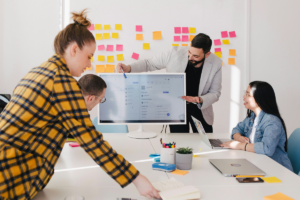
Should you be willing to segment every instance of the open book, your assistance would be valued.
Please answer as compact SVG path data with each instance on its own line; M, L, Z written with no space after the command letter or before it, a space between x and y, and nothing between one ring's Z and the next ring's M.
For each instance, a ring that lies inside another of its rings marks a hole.
M193 199L200 199L201 196L199 190L193 186L184 186L184 184L178 181L173 178L170 179L170 180L153 183L152 183L155 188L160 191L159 193L162 199L165 200L174 200Z

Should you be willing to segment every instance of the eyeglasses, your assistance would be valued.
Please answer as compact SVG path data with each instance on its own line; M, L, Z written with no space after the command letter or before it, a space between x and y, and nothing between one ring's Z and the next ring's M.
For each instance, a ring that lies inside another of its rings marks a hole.
M244 90L244 96L249 97L251 97L249 93L246 93L248 92Z
M106 101L106 97L104 97L102 98L100 103L104 103ZM95 97L99 97L100 98L99 96L94 95Z

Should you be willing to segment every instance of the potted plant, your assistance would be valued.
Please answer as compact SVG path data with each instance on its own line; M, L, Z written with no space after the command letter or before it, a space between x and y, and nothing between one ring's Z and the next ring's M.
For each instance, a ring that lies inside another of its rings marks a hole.
M193 155L192 148L187 147L185 148L179 148L176 153L176 167L181 170L190 170L192 166L192 161Z

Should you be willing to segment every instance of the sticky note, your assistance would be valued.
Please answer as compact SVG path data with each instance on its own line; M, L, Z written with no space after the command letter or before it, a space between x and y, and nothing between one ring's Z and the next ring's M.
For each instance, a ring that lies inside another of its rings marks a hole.
M123 54L119 54L115 55L117 56L117 61L124 61L124 59Z
M122 30L122 24L115 24L115 30Z
M189 41L192 41L195 36L196 35L190 35L189 37Z
M216 55L220 58L222 58L221 53L222 52L215 52L215 56Z
M136 34L136 40L143 40L143 34Z
M90 24L92 25L87 29L90 30L94 30L94 24Z
M117 44L116 47L116 51L123 51L123 45Z
M111 62L110 63L114 62L114 56L107 56L107 62Z
M103 33L103 39L110 39L110 33Z
M101 30L102 29L102 25L100 24L95 24L95 30Z
M232 56L236 56L236 50L234 49L229 49L229 55Z
M188 44L182 44L182 46L188 46Z
M106 67L105 72L108 73L114 73L115 71L115 65L106 64Z
M223 38L227 38L228 36L228 35L227 31L222 31L221 34L222 39Z
M280 183L281 181L281 180L275 177L262 177L263 180L268 183Z
M136 25L136 31L138 32L142 32L143 30L142 25Z
M101 55L98 55L98 61L105 61L105 56Z
M98 33L96 35L96 40L102 40L102 34Z
M235 65L235 58L228 58L228 64L231 65Z
M227 38L226 40L222 40L223 44L230 44L229 40Z
M231 38L236 37L236 35L235 31L233 31L229 32L230 39Z
M279 192L273 195L267 196L264 197L264 200L294 200L294 199Z
M150 43L143 43L143 49L145 50L149 50L150 48Z
M181 41L181 37L179 36L174 36L174 42Z
M98 45L98 51L104 50L105 48L105 46L103 45Z
M93 57L91 57L91 62L93 62Z
M104 30L110 30L111 29L110 25L104 25Z
M181 34L181 27L175 27L174 30L175 34Z
M138 60L139 56L139 54L135 53L133 53L132 56L133 59Z
M182 35L182 42L188 42L189 40L189 36L187 35Z
M91 67L86 68L86 70L92 70L93 69L93 65L89 66Z
M184 175L188 173L188 171L178 170L177 169L172 172L170 173L173 174L180 175Z
M105 71L105 65L96 65L96 73L104 73Z
M112 33L112 38L117 39L119 38L119 33Z
M215 52L221 52L221 48L215 48Z
M69 146L74 147L78 147L81 146L77 143L69 143Z
M172 44L172 46L179 46L179 44Z
M162 38L162 36L161 31L154 31L153 34L153 40L161 40Z
M189 33L189 28L187 27L182 27L182 33Z
M113 45L107 45L106 51L113 51Z
M189 33L196 33L196 28L194 27L189 27Z
M217 46L221 45L221 40L220 39L216 39L215 41L214 39L214 45Z

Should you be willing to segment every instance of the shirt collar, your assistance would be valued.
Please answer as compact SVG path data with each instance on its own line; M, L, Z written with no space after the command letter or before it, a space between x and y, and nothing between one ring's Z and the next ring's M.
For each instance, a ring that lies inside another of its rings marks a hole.
M261 110L257 117L258 117L257 122L258 120L258 125L259 123L262 119L264 117L265 113L263 110ZM250 117L252 120L253 122L256 117L254 112L252 110L251 115L251 117Z
M49 57L48 61L55 63L57 66L65 71L66 71L70 72L69 68L67 66L66 62L63 57L57 54L53 55L50 59Z

